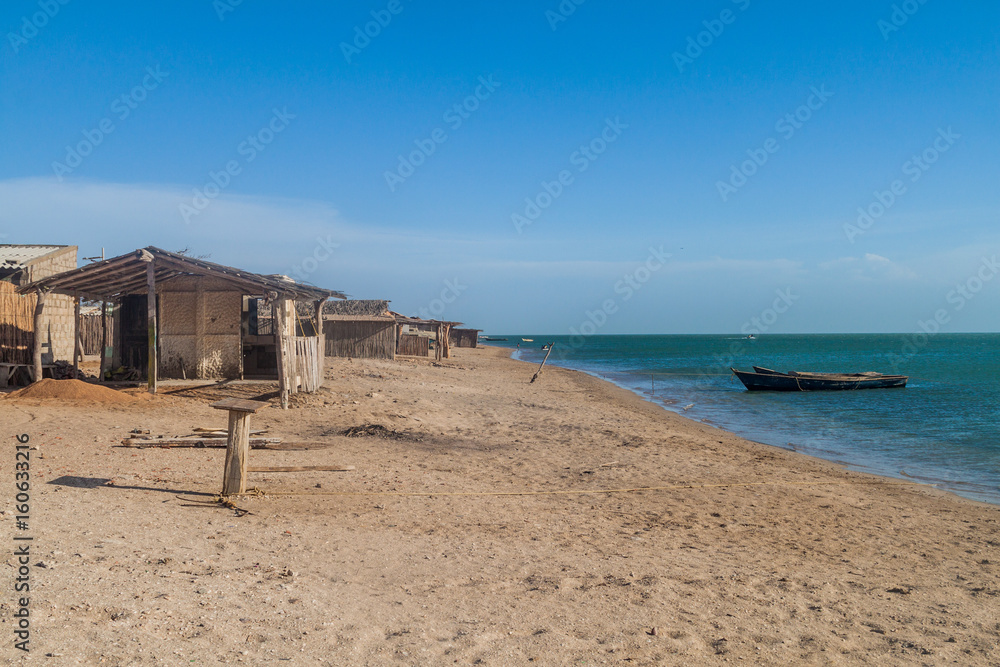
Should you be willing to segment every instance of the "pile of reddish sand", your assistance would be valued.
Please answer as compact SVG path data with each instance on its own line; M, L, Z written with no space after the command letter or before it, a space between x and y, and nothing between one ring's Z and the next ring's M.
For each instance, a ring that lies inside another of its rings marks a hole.
M20 398L31 399L66 399L105 403L126 403L136 401L134 397L109 388L84 382L76 379L56 380L46 378L9 394L8 400Z

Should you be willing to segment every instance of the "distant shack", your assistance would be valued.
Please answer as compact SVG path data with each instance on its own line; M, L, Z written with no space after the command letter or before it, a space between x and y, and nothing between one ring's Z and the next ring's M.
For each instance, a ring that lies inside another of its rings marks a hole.
M478 339L479 333L483 330L467 328L453 328L450 332L450 342L454 347L477 348L478 344Z
M392 313L395 318L397 330L397 354L408 356L429 356L432 342L436 360L450 358L451 338L451 332L454 327L462 326L461 322L422 319L410 317L396 313Z
M28 245L0 244L0 386L5 386L10 379L27 381L33 378L33 353L37 333L42 365L45 372L57 361L72 361L74 354L75 342L74 317L75 301L72 296L54 295L49 299L44 312L39 314L38 328L36 329L36 316L37 298L30 294L20 295L15 293L18 287L77 267L77 245Z
M323 332L325 339L325 355L329 357L342 357L372 359L394 359L396 354L396 319L389 313L387 300L344 300L325 302L323 310Z

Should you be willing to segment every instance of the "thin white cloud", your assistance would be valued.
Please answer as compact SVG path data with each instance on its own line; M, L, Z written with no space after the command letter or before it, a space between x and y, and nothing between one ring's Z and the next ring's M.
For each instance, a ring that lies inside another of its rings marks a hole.
M861 257L848 256L821 263L819 267L822 271L836 274L842 277L857 281L870 282L887 280L896 281L909 281L918 279L917 273L907 267L878 254L868 253Z

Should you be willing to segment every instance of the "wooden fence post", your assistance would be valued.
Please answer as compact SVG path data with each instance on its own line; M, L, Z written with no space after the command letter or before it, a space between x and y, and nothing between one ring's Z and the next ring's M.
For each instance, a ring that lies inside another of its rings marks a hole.
M239 494L246 492L246 480L248 464L250 428L249 421L250 415L267 406L265 402L253 401L241 399L225 399L210 405L214 408L228 410L228 436L224 472L222 495Z

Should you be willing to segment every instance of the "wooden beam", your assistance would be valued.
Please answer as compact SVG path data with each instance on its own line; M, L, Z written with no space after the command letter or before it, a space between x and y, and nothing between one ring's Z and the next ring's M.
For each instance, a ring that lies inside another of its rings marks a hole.
M46 291L40 290L35 293L37 298L34 313L34 329L33 352L33 367L34 373L33 382L41 381L42 377L42 357L43 323L42 318L45 300Z
M148 358L148 390L150 394L155 394L157 389L157 328L156 295L155 263L151 258L147 264L146 272L147 278L147 304Z

